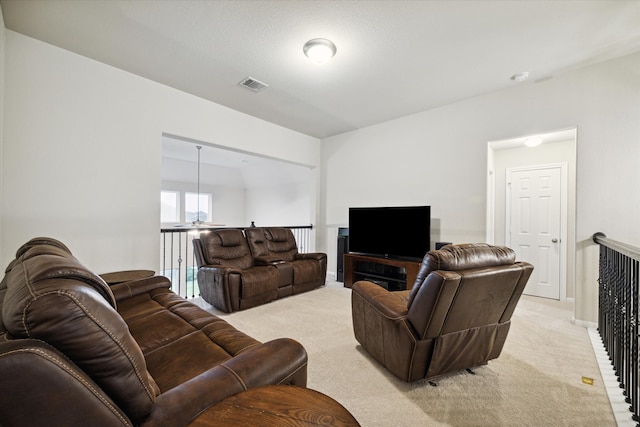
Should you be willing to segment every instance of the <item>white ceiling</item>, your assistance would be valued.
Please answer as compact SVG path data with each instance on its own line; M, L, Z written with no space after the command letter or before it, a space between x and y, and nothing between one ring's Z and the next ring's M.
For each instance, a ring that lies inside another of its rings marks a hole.
M234 1L0 0L6 28L12 30L311 136L323 138L519 84L532 84L567 70L640 50L640 1L514 1L284 1ZM319 37L331 39L337 46L337 54L331 62L320 66L309 61L301 51L306 40ZM270 85L257 94L237 84L248 75ZM509 77L524 70L530 73L530 80L516 83Z

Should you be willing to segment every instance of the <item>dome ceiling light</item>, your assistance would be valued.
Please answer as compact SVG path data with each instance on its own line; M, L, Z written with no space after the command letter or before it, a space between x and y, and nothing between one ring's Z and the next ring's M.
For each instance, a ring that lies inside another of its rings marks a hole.
M310 59L318 64L322 64L328 61L335 55L337 50L335 44L329 40L320 38L316 38L318 39L313 39L306 42L303 48L304 54Z
M524 144L528 147L536 147L540 145L543 141L541 137L529 137L525 139Z

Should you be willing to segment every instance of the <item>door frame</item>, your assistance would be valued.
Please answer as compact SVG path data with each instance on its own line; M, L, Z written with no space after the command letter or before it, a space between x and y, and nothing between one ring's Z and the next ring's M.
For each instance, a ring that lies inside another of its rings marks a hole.
M567 271L567 244L568 235L567 231L568 227L568 166L567 162L560 162L538 165L531 165L515 167L510 167L505 170L506 177L505 184L505 210L505 242L507 246L511 246L511 233L509 232L511 227L511 190L510 185L512 172L529 171L547 169L560 168L560 233L559 266L560 283L559 284L559 295L560 301L566 301Z

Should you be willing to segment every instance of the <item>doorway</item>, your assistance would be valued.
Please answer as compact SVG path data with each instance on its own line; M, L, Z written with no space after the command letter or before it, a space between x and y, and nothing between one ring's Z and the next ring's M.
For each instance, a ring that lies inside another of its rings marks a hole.
M536 267L524 290L524 294L560 300L561 272L565 263L566 232L562 229L566 226L566 163L561 164L507 168L506 173L506 202L505 229L506 245L515 250L517 259L529 262Z
M528 283L525 293L565 301L575 299L575 189L577 128L537 135L544 143L531 149L523 144L530 136L488 142L487 204L487 242L511 247L516 251L518 260L529 261L535 266L534 274ZM559 212L558 229L550 230L551 224L543 222L544 232L534 240L528 233L539 234L541 217L553 215L557 219L557 207L551 215L546 211L552 207L548 204L557 202L540 193L540 187L530 194L521 193L522 199L513 200L511 191L506 182L514 183L514 179L523 180L528 186L559 187ZM518 210L535 208L534 212L526 212L527 222L523 220L523 213ZM531 224L528 218L535 218L538 224ZM526 228L527 233L521 233L519 228ZM531 197L544 199L535 202ZM552 277L557 278L557 285L552 281ZM517 231L513 232L514 225Z

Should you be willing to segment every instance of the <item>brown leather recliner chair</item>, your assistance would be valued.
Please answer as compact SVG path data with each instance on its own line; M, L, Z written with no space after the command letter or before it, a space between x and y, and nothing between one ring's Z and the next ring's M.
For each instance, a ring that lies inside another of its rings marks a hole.
M271 263L277 266L283 274L287 274L285 269L290 268L291 280L290 278L291 287L286 287L286 279L281 284L279 290L279 297L305 292L325 284L326 279L327 257L326 253L300 253L293 233L290 229L279 227L255 227L244 229L250 249L257 263Z
M222 230L213 230L207 233L202 233L198 239L193 239L194 250L198 271L197 276L200 294L205 301L224 312L231 312L245 309L260 305L275 300L278 296L278 288L280 280L278 269L271 265L256 265L243 232L239 229L226 229Z
M485 364L500 355L508 333L513 312L533 269L527 262L515 262L515 252L509 248L484 244L447 245L439 250L428 252L425 256L415 283L410 291L390 292L375 284L365 281L356 282L352 288L352 316L355 337L373 358L402 380L411 382Z

